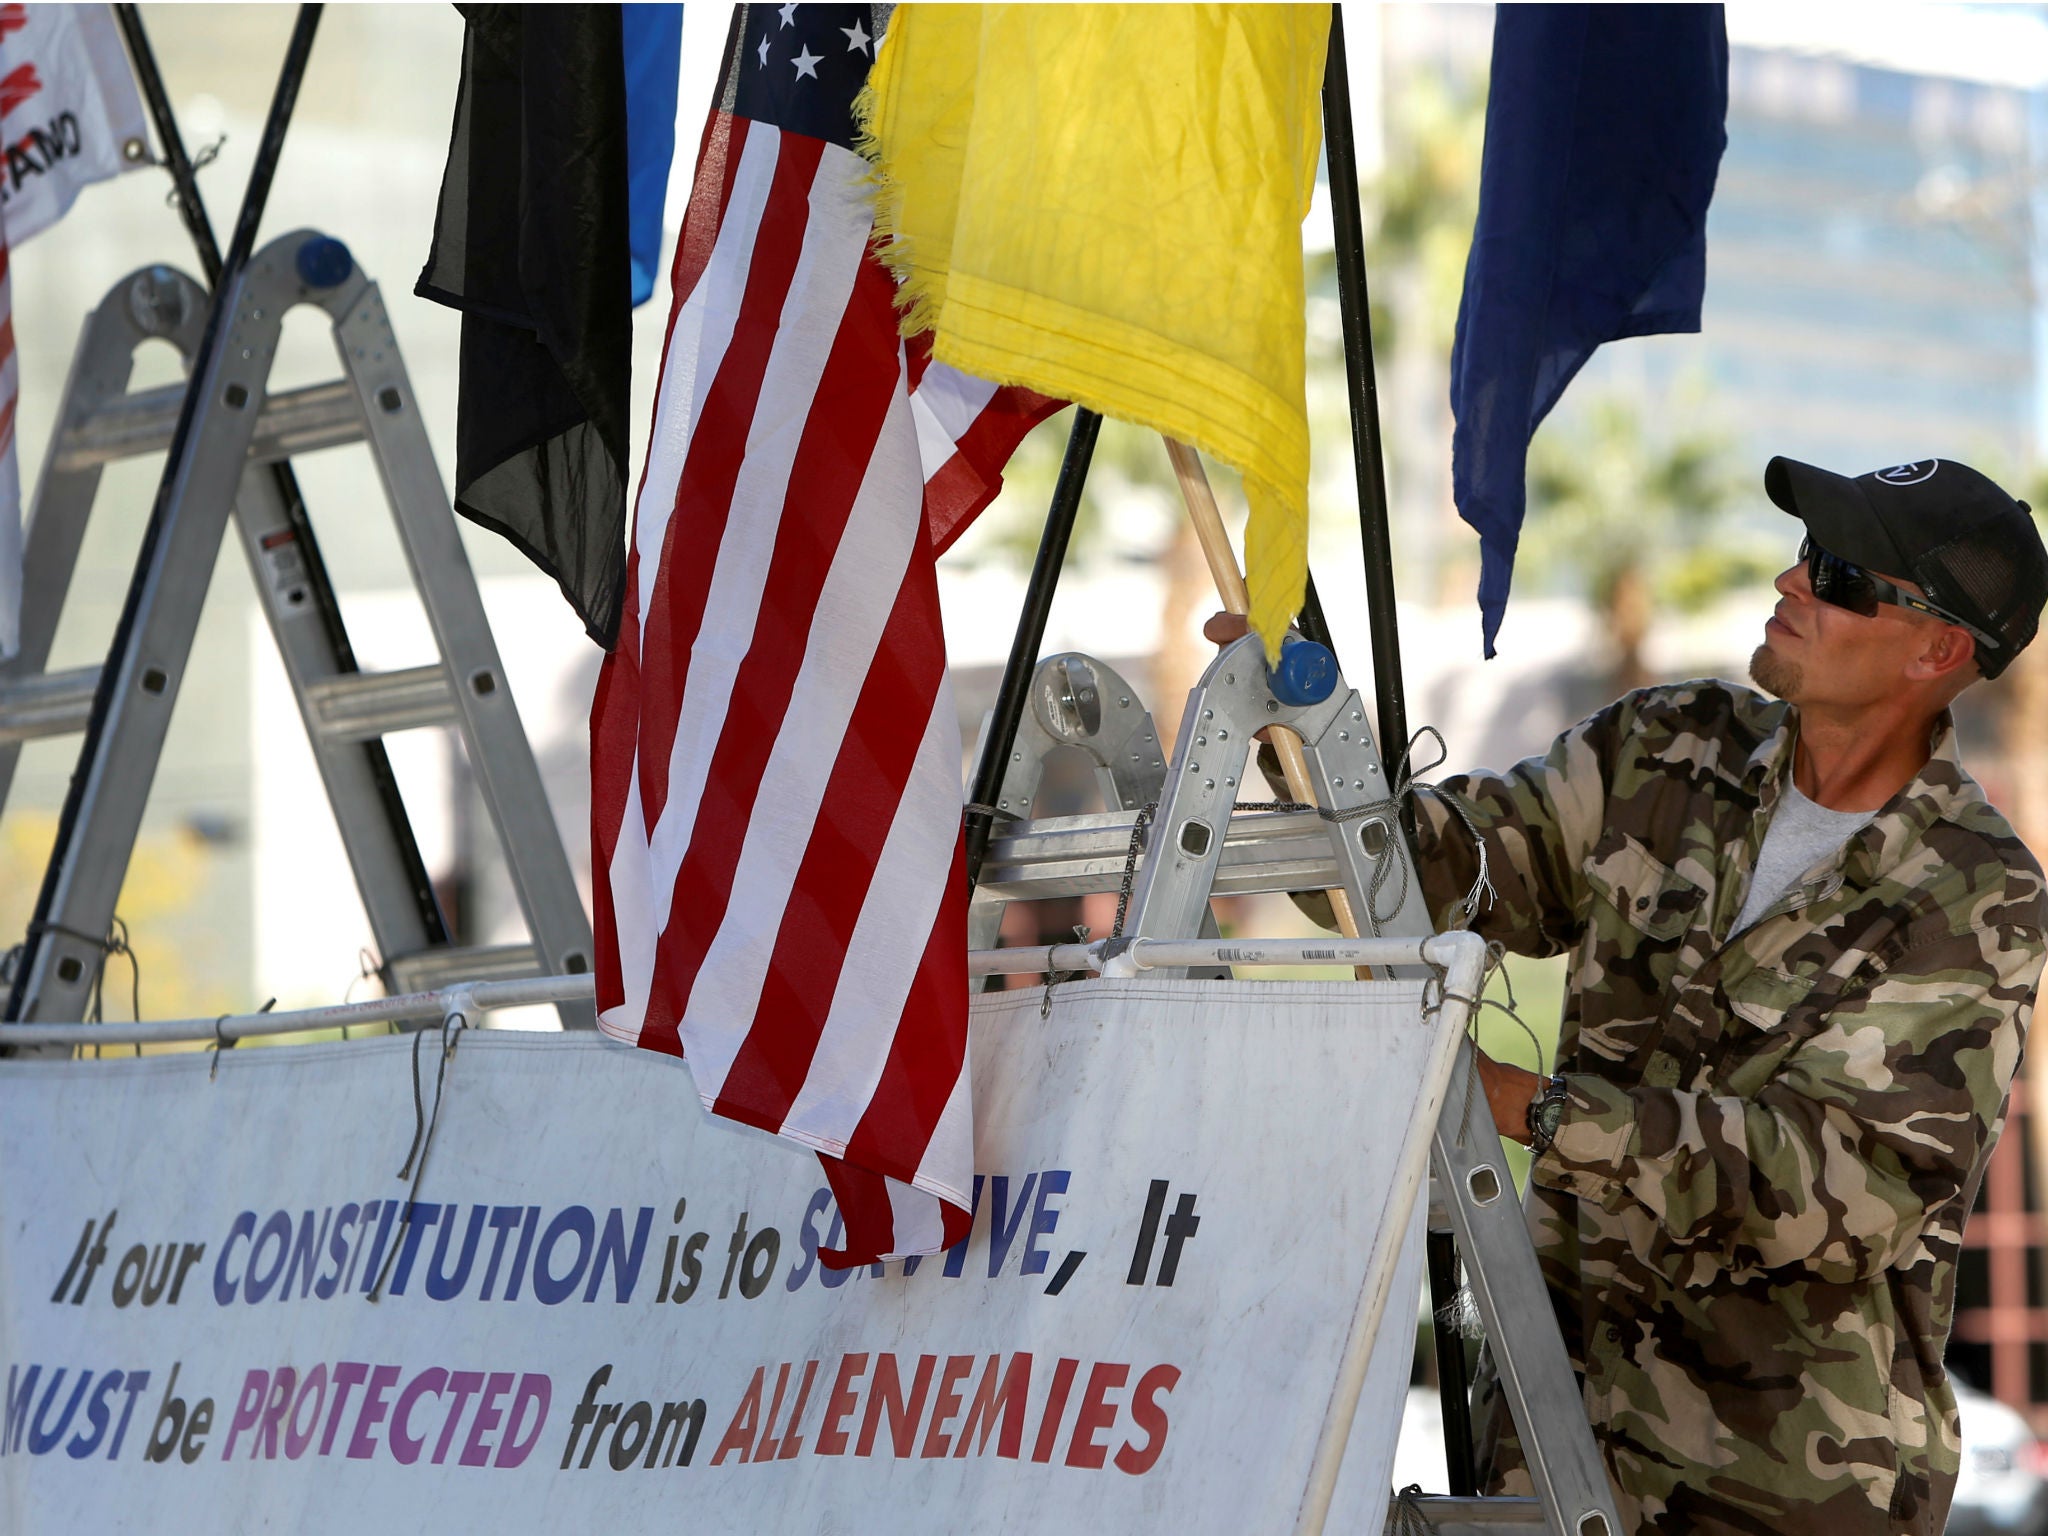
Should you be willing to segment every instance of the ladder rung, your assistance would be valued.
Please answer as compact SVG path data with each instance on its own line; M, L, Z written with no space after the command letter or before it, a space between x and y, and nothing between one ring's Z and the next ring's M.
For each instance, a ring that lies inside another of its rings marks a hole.
M308 684L306 691L322 739L341 742L370 740L405 730L451 723L458 718L447 668L436 664L386 672L342 674Z
M976 891L977 900L1039 899L1118 890L1126 868L1135 813L1124 811L1005 823L991 840ZM1330 845L1331 827L1312 812L1239 814L1230 820L1212 890L1215 895L1318 889L1339 885L1343 879ZM1159 848L1173 831L1154 824L1147 829L1147 844Z
M134 393L103 404L83 420L66 426L52 460L57 471L68 473L168 448L186 391L183 384ZM364 430L354 391L345 380L267 395L261 408L250 455L253 461L269 462L361 440Z
M14 743L83 730L88 718L101 673L100 666L88 666L67 671L16 679L0 678L0 743Z
M532 944L510 944L493 946L441 946L389 959L388 964L394 987L401 992L430 991L462 982L519 979L545 974Z

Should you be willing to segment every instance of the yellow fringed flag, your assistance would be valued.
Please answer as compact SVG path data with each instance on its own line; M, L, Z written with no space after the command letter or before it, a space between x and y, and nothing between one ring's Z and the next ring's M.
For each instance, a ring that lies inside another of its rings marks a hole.
M1053 395L1185 441L1242 472L1249 506L1245 561L1252 620L1274 660L1305 585L1309 451L1304 388L1305 334L1301 226L1315 188L1328 5L905 5L896 8L861 104L864 145L878 165L883 258L901 279L905 334L931 330L935 357L972 375Z

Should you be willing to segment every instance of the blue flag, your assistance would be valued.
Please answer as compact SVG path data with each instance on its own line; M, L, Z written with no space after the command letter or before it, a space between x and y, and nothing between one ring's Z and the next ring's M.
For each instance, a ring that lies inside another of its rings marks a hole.
M653 294L659 263L665 195L674 151L683 15L681 3L643 3L622 6L622 49L626 82L629 239L633 306L639 306Z
M1480 603L1486 656L1491 657L1506 602L1525 504L1527 448L1531 435L1598 344L1615 338L1699 330L1705 275L1705 221L1725 141L1728 49L1721 5L1498 5L1478 210L1452 355L1453 487L1458 511L1481 537Z

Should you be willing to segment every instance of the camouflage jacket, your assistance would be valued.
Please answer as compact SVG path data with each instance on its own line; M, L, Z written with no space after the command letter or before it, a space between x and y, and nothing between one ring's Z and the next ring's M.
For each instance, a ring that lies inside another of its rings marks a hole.
M1745 690L1710 681L1634 693L1564 734L1547 755L1500 774L1468 774L1417 798L1421 864L1434 915L1448 927L1477 870L1473 843L1443 799L1456 795L1487 844L1496 899L1472 925L1518 954L1571 954L1558 1058L1570 1098L1554 1147L1532 1164L1529 1223L1628 1528L1644 1531L1830 1536L1942 1530L1960 1460L1957 1408L1944 1368L1962 1226L2000 1126L2043 961L2044 894L2039 867L1960 765L1945 721L1923 771L1830 861L1813 869L1746 932L1729 937L1792 761L1793 710ZM1497 1486L1527 1487L1497 1401L1480 1412L1493 1426Z

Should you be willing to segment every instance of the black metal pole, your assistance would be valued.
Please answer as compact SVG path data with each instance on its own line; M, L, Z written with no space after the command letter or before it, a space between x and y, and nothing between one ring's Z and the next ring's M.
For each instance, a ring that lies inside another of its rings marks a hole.
M191 235L208 289L217 291L222 269L222 257L173 108L136 4L117 4L114 10L170 172L182 220ZM385 817L428 943L446 943L450 934L383 741L374 738L361 744L372 784ZM310 606L318 619L339 673L360 671L296 475L288 460L271 465L271 474L304 565Z
M322 11L322 4L302 4L299 8L250 179L223 264L222 281L236 277L253 253L254 243L274 177ZM220 316L217 304L214 311L216 327Z
M1382 442L1378 413L1360 199L1341 5L1333 5L1323 100L1325 137L1356 476L1376 694L1379 744L1390 783L1396 779L1409 739L1398 632ZM1448 1321L1459 1288L1455 1239L1449 1232L1430 1232L1426 1247L1449 1491L1465 1497L1477 1493L1464 1339ZM1412 839L1412 815L1404 803L1401 817Z
M173 491L188 450L197 404L197 382L205 375L219 340L225 302L234 279L249 260L323 7L311 4L300 6L247 189L191 372L194 387L184 395L153 507L143 533L136 567L97 687L76 766L70 780L41 890L11 987L6 1017L18 1020L38 958L60 874L68 858L92 764L98 759L124 656L131 644L142 592L153 569Z
M1049 611L1083 490L1101 422L1101 416L1078 406L994 709L990 728L976 773L965 822L966 866L970 892L978 880L993 825L993 809L1020 724L1030 680L1039 658Z
M1335 649L1312 574L1305 575L1304 601L1296 622L1301 635L1331 651L1334 657Z
M1325 137L1343 334L1377 705L1378 744L1391 779L1409 740L1396 613L1382 445L1372 347L1357 166L1351 115L1341 5L1334 5L1323 94Z
M221 254L198 188L195 169L189 157L152 49L143 26L138 5L116 4L114 10L134 72L148 108L172 179L181 217L193 239L208 289L218 288L222 264Z
M1425 1241L1432 1302L1432 1325L1445 1444L1448 1493L1467 1498L1478 1493L1470 1408L1471 1381L1464 1336L1455 1325L1449 1304L1457 1298L1459 1287L1455 1236L1447 1230L1430 1230Z

